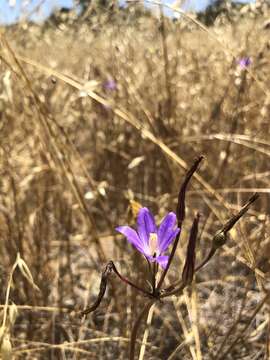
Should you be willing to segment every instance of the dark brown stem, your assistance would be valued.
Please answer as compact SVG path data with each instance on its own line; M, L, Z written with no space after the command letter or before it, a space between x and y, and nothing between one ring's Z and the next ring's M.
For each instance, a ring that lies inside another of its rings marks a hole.
M99 293L97 299L91 307L87 308L80 313L80 316L84 316L96 310L100 304L104 296L107 286L108 277L111 273L113 271L120 279L120 280L139 291L140 292L149 297L152 298L154 297L153 293L151 293L141 288L124 277L120 274L112 261L110 261L106 266L103 272L102 273Z
M134 288L145 295L149 297L152 297L152 294L149 292L141 288L124 277L120 274L112 261L110 261L110 263L114 272L120 279L122 281L130 286Z
M150 308L154 302L154 300L150 300L144 307L140 313L138 317L133 326L130 339L129 359L130 360L134 360L135 356L135 352L136 342L138 332L141 322L148 312Z
M252 203L253 203L259 198L259 194L258 193L254 193L250 198L247 203L243 206L241 210L229 220L228 221L223 227L221 231L225 233L226 234L235 224L248 210Z
M84 316L96 310L100 304L104 296L107 286L108 277L111 273L113 269L111 262L109 262L102 273L99 293L97 299L94 304L90 307L84 310L80 313L80 316Z
M178 288L174 288L174 286L172 286L168 288L160 295L160 299L163 298L167 297L181 293L186 286L185 284L180 281L179 284L180 286ZM175 285L176 287L176 284Z
M186 259L183 270L182 275L182 280L185 285L190 285L192 282L195 270L196 246L197 237L198 233L198 227L200 215L198 214L197 214L194 220L191 228L189 241L187 249Z
M169 296L179 292L181 289L185 287L182 282L182 280L181 280L174 283L167 288L165 290L165 296L160 296L162 297ZM202 267L206 265L214 255L216 251L217 250L212 248L209 253L203 261L195 268L195 272L199 271ZM179 286L178 288L174 288L177 286Z
M195 268L195 272L199 271L203 267L208 263L215 254L218 248L225 244L226 240L226 234L235 224L248 210L252 203L258 199L259 195L255 192L248 201L242 208L239 212L226 222L224 226L214 236L212 244L212 247L209 252L205 259ZM160 297L164 297L172 295L178 292L182 289L182 281L177 281L166 289L165 288L165 293ZM177 289L174 288L179 285Z
M185 196L187 188L188 185L193 175L197 169L200 163L203 159L203 156L199 156L194 162L192 166L188 171L186 174L184 181L180 189L178 196L178 200L176 212L178 223L178 227L181 227L183 222L185 218Z
M203 156L199 156L201 157L197 158L192 166L188 171L183 182L179 192L178 199L177 208L176 213L178 222L178 226L181 230L181 227L185 217L185 196L187 187L190 180L192 176L197 169L200 163L203 159ZM172 250L169 257L167 265L161 276L161 277L157 286L158 291L161 287L164 281L174 256L179 240L180 236L180 232L174 242Z
M211 250L207 256L202 262L195 270L196 272L206 265L214 255L219 247L223 246L225 244L227 237L227 232L231 230L232 228L236 223L248 210L251 205L259 198L259 194L255 192L250 198L247 203L243 206L237 214L231 217L225 224L221 229L221 230L216 233L213 239L212 246Z
M214 255L216 251L216 249L212 248L209 253L203 261L195 268L195 272L196 272L201 269L201 268L207 264Z
M156 264L158 263L154 262L153 261L152 270L151 268L152 278L152 291L154 295L156 291L156 280L157 266Z

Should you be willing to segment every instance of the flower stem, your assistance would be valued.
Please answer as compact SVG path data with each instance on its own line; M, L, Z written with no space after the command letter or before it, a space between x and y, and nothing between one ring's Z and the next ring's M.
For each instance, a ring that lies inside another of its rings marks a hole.
M149 301L148 301L140 313L138 317L133 326L130 339L129 358L129 360L134 360L135 356L135 349L137 336L140 324L141 324L141 322L148 312L155 300L151 300Z
M112 261L110 261L110 263L114 272L120 279L122 281L130 286L134 288L145 295L149 297L153 296L152 295L151 293L141 288L126 278L124 277L120 274Z
M199 156L194 162L190 169L187 172L183 182L180 188L180 190L178 196L178 200L176 213L178 222L178 227L181 229L183 222L185 218L185 196L187 188L188 185L193 175L197 169L200 163L203 159L203 156ZM180 233L182 232L179 232L175 240L174 241L173 247L170 254L167 265L162 274L157 286L158 291L161 287L164 281L171 264L175 254L178 243L180 238Z

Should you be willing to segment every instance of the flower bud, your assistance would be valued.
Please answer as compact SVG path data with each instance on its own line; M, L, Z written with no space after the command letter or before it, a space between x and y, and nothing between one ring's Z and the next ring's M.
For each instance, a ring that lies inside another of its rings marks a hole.
M190 235L187 251L186 259L182 274L182 280L185 285L190 285L192 282L194 276L195 268L196 248L196 244L198 233L198 227L200 215L198 213L193 222L191 230Z
M225 232L221 231L218 231L214 236L212 246L212 248L217 249L221 247L225 244L227 240L227 236L226 236Z

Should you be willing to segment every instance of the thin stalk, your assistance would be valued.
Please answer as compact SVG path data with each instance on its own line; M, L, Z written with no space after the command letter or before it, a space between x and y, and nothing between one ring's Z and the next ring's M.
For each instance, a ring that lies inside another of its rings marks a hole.
M156 292L156 275L158 270L158 266L156 262L153 262L152 269L152 284L153 294L157 293Z
M179 194L178 196L178 200L176 213L178 222L178 227L181 229L183 222L185 218L185 198L186 190L190 180L197 169L200 163L203 159L203 156L199 156L195 161L191 167L186 174L185 178L180 188ZM164 281L171 264L172 261L174 257L176 250L180 237L180 231L174 242L172 250L169 257L167 265L161 276L161 277L157 286L158 291L161 287Z
M149 297L150 297L154 296L149 292L141 288L126 278L121 275L118 271L113 262L111 261L110 263L114 272L119 278L122 281L130 286L134 288L145 295Z
M215 254L219 247L221 247L225 244L226 240L227 232L229 232L239 219L247 212L249 208L259 197L258 193L254 193L250 198L247 203L243 206L237 214L233 216L222 226L221 230L216 233L213 238L212 246L208 254L204 260L195 268L195 272L199 271L203 267L208 263ZM162 297L170 296L181 291L183 286L181 281L177 281L171 285L167 288L165 293ZM180 286L175 289L173 288L178 285Z
M186 284L182 283L179 287L170 291L164 293L160 295L160 298L163 298L168 297L174 295L176 295L182 292L186 286Z
M170 83L169 66L168 48L166 32L165 25L165 20L164 16L163 7L161 3L159 7L160 15L160 30L162 42L163 55L164 67L165 80L166 96L166 114L167 120L169 120L171 116L172 110L172 96Z
M187 249L186 259L183 270L182 275L182 280L184 284L189 285L192 283L193 278L195 270L196 249L196 244L198 232L198 227L200 215L198 214L197 214L193 222L190 233L190 236Z
M149 300L151 301L148 301L140 313L138 317L133 326L130 339L129 358L129 360L134 360L135 356L135 352L136 342L138 332L141 322L148 312L154 302L154 300Z

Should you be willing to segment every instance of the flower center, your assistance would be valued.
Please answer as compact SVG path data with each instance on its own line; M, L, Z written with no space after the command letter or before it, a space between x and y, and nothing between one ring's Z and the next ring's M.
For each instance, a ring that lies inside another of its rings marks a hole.
M149 240L149 247L151 255L154 256L154 257L159 255L158 246L158 238L156 233L150 233Z

